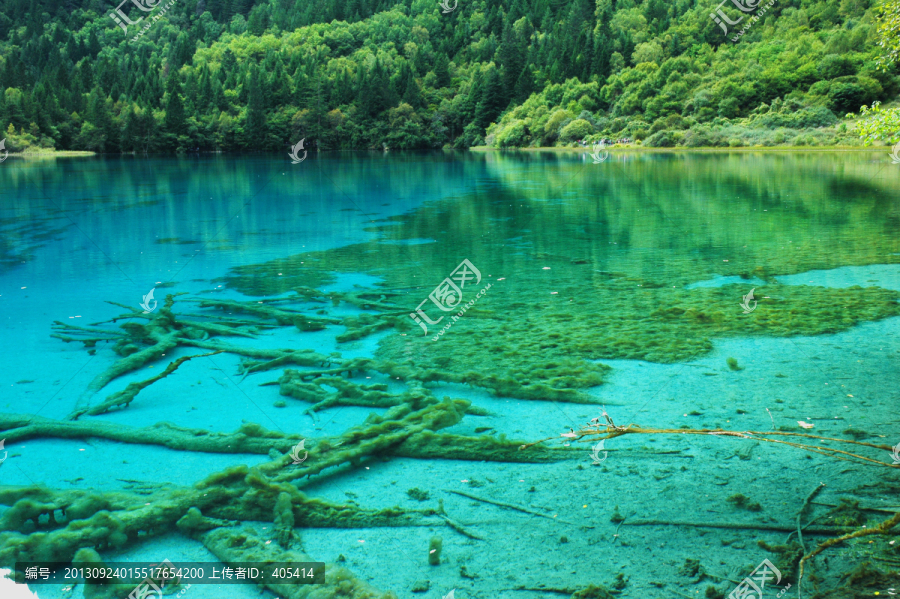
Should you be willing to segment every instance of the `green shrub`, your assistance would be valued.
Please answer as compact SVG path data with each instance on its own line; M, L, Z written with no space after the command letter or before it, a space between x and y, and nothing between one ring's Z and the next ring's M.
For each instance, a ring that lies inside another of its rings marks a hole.
M775 127L802 128L814 128L832 126L840 121L831 110L824 106L809 106L796 111L791 111L787 108L777 111L771 109L768 113L750 116L749 122L753 127L770 129Z
M527 145L529 136L527 134L525 125L523 121L517 121L506 127L495 134L495 140L493 145L496 147L521 147Z
M640 119L632 119L625 128L624 132L624 136L629 137L635 138L638 131L644 130L645 131L649 130L650 124Z
M835 111L839 113L853 112L858 110L862 105L867 104L868 97L866 91L859 85L855 83L837 83L831 87L828 96L831 108Z
M596 102L589 95L585 94L578 99L578 104L587 110L594 110L596 107Z
M728 118L733 118L739 115L741 106L739 100L734 97L727 97L720 102L718 114L723 117Z
M552 135L559 131L564 125L565 122L571 119L573 116L568 110L559 109L554 112L544 126L545 133Z
M628 124L628 120L623 117L615 117L609 126L610 131L616 133L623 131Z
M701 107L697 112L697 120L701 122L708 122L714 119L716 115L715 111L709 107Z
M561 130L559 139L563 142L568 142L581 139L593 133L594 129L591 123L584 119L577 119L568 124Z
M670 131L658 131L658 132L645 139L643 143L649 147L675 147L676 143L674 132Z
M680 115L676 113L668 115L665 119L666 128L674 130L678 130L685 129L690 126L685 123L685 119Z
M833 79L840 77L856 74L856 67L851 59L845 55L835 54L829 54L824 56L817 66L819 74L825 79Z
M830 89L831 81L819 81L810 86L808 92L810 95L821 96L827 96Z
M716 147L725 145L723 136L718 132L711 131L709 127L701 125L696 125L685 133L683 142L686 147Z

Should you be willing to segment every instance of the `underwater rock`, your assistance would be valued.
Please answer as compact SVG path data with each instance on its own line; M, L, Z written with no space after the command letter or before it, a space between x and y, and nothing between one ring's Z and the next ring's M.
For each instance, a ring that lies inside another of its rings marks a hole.
M431 538L429 545L428 563L433 566L440 565L441 561L440 557L442 548L442 538L437 536Z
M406 492L409 497L420 502L428 500L429 496L428 492L415 487L407 490Z
M748 498L742 494L734 494L726 499L727 502L732 504L736 508L755 512L762 511L762 506L757 502L753 502Z
M572 594L570 599L615 599L615 596L610 593L606 588L601 585L591 585L583 589Z

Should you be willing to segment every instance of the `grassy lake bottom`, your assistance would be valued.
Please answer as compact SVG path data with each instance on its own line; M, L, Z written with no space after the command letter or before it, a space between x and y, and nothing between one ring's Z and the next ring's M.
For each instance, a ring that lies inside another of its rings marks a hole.
M883 152L629 153L612 151L601 161L576 152L312 153L298 165L276 155L40 159L11 157L0 166L0 376L0 568L21 562L156 563L324 562L320 585L165 584L166 593L188 598L621 599L724 598L755 580L763 596L835 599L890 596L900 589L900 545L888 534L866 534L900 510L900 390L900 168ZM125 598L142 581L29 585L39 598Z

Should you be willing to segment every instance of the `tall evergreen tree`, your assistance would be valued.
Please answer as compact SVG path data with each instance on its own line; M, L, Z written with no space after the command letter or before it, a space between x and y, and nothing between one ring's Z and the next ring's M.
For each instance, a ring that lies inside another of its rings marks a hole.
M482 129L486 127L500 115L507 105L506 94L503 87L503 83L498 69L491 65L486 75L483 89L481 99L477 106L474 122Z
M516 103L524 102L532 94L536 87L533 75L531 69L525 66L516 82L513 95L513 101Z
M451 82L451 79L449 71L449 60L446 54L442 52L438 54L438 55L435 61L434 72L436 79L436 86L439 88L448 86Z
M249 88L248 97L248 106L246 118L245 131L248 146L255 148L266 148L266 132L265 101L266 91L264 81L260 75L259 68L255 65L251 65L248 83Z
M194 44L187 33L183 31L178 34L178 37L172 47L172 51L170 55L170 61L173 68L179 69L184 65L190 63L194 52Z
M414 108L420 107L421 103L421 97L418 83L417 83L414 72L410 72L402 98L403 102L407 103Z
M89 90L93 88L93 70L89 61L87 60L83 60L79 67L80 82L83 90Z
M177 71L171 71L166 82L166 101L164 125L165 131L170 134L178 136L186 134L186 120L184 104L180 79Z
M323 150L329 147L324 135L327 111L326 92L323 88L322 76L317 65L312 65L305 94L304 104L310 112L308 118L312 128L310 132L316 150Z
M210 73L207 66L205 64L200 70L200 74L197 97L198 110L202 113L208 112L213 103L213 92Z
M88 41L88 51L91 57L95 57L99 54L102 48L96 33L96 28L92 27L90 30Z
M86 115L87 121L101 133L104 141L101 144L100 151L113 151L118 149L118 132L106 102L106 96L99 87L95 87L92 91L88 99Z
M505 97L508 102L514 96L516 83L522 73L525 62L525 48L516 35L510 22L508 20L504 27L501 44L498 50L499 59L503 69L502 80Z

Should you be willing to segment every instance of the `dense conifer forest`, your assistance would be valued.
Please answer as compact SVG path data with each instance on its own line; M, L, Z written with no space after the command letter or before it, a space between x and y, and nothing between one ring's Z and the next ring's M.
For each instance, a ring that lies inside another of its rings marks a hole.
M877 101L887 105L900 93L896 65L896 30L885 24L891 11L868 0L777 0L767 3L738 0L717 6L713 0L460 0L327 0L126 0L4 0L0 23L0 121L9 151L45 148L104 152L278 150L305 138L308 149L406 148L533 147L627 138L648 147L860 144L860 134L843 117ZM716 23L716 8L721 8L736 25Z

